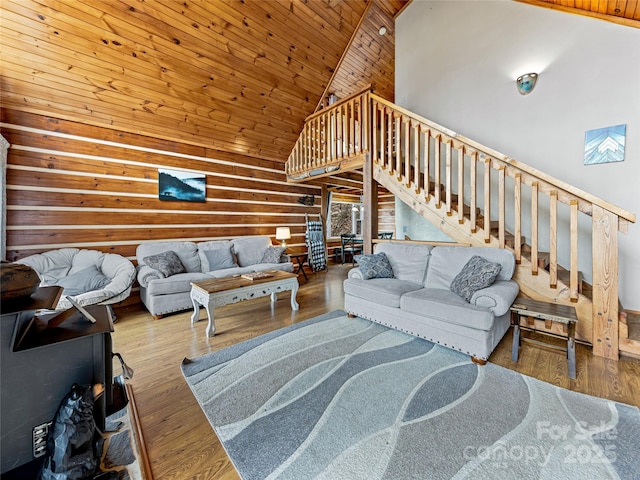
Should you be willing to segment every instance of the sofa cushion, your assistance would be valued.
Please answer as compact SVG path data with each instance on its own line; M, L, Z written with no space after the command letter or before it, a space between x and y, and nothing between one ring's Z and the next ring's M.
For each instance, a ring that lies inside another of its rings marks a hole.
M375 253L385 253L394 273L394 277L397 279L414 283L423 284L427 267L429 262L430 254L432 247L427 245L406 245L399 243L384 243L376 244Z
M268 246L264 252L262 257L259 263L266 263L275 264L280 263L282 255L283 255L287 247L272 246Z
M458 295L447 289L431 288L422 288L415 291L409 292L402 296L400 303L400 308L405 311L416 314L430 317L441 321L481 330L490 331L494 324L494 315L488 308L471 305Z
M50 284L63 287L63 296L74 296L91 291L100 290L111 282L111 279L104 275L95 265L93 265L74 273L58 279Z
M492 247L448 247L440 246L432 248L426 279L424 285L429 288L439 288L449 290L451 284L454 278L462 269L469 259L475 255L480 256L491 262L501 264L502 268L496 279L499 280L510 280L515 270L515 255L509 250Z
M232 240L234 251L237 258L237 262L240 267L248 266L260 263L260 262L267 247L271 246L271 239L267 236L259 236L255 237L243 237Z
M168 278L156 279L150 282L147 288L148 295L159 295L174 294L186 292L190 292L191 288L191 282L197 282L211 279L211 277L202 273L193 272L191 273L184 273L176 274Z
M366 280L352 278L344 280L343 285L345 294L368 300L374 303L396 308L400 307L400 300L403 295L409 292L422 288L422 285L397 279L377 278Z
M206 261L206 271L213 271L238 267L232 249L232 244L229 242L221 245L217 248L207 249L203 251Z
M167 241L161 242L152 241L154 242L146 242L139 245L136 250L136 257L139 263L146 264L143 258L170 250L176 253L187 272L201 272L201 263L196 244L193 242Z
M460 272L454 278L450 286L450 290L465 299L468 303L476 291L486 288L492 285L500 272L502 268L502 264L490 262L481 256L474 255L464 266Z
M357 262L363 278L365 280L376 278L394 278L394 273L392 267L387 258L385 252L375 254L361 255L355 256L355 261Z
M170 250L156 254L144 257L143 260L145 264L162 273L166 278L177 274L187 272L177 254L174 251Z

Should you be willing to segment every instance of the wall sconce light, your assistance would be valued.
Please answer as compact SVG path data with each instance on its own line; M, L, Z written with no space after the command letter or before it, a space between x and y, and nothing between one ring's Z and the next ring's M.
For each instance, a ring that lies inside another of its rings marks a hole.
M522 95L526 95L532 92L536 84L538 77L538 73L528 73L518 77L516 81L517 85L518 92Z
M290 228L288 227L277 227L275 236L276 240L280 240L281 241L281 245L283 248L287 248L286 241L287 240L291 238Z

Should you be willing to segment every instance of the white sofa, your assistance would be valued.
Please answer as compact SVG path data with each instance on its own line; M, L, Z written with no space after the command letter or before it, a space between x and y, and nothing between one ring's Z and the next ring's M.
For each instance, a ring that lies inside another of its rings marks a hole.
M91 250L72 248L65 248L25 257L15 262L30 266L38 275L41 281L40 286L58 285L64 288L62 295L55 309L62 310L73 307L67 298L69 295L73 300L82 305L104 304L109 305L117 303L125 299L130 295L132 284L135 279L136 271L135 267L131 261L121 255Z
M518 284L511 279L515 269L515 261L513 253L505 249L476 247L452 247L394 243L376 244L375 253L385 253L393 272L393 278L378 278L364 279L359 267L352 269L344 282L345 312L371 320L468 354L478 363L485 363L510 326L510 306L519 293ZM468 302L450 289L452 281L474 255L501 265L501 270L491 286L476 291Z
M138 278L141 301L156 319L164 315L193 308L190 297L191 283L216 278L220 278L247 273L269 270L293 271L293 265L286 254L272 261L264 261L265 253L276 250L268 236L249 236L228 240L200 242L148 242L139 245L136 250ZM182 273L167 275L149 265L146 259L170 251L175 252L184 268Z

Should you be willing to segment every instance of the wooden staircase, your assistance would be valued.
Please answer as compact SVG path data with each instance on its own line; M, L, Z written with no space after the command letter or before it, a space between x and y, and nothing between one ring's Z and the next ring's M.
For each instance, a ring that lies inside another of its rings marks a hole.
M617 232L627 233L628 222L635 222L635 215L432 122L365 91L348 98L309 117L286 165L286 172L290 181L299 181L364 167L364 185L372 178L457 242L511 249L515 254L517 267L514 279L519 283L522 294L535 299L575 306L579 319L575 335L580 341L593 345L594 354L617 360L620 351L640 356L640 340L628 337L627 317L618 302L618 257ZM591 286L585 282L585 268L591 281Z

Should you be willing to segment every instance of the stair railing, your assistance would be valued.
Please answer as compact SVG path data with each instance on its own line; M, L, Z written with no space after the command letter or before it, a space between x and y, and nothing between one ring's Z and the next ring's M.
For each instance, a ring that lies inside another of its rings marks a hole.
M303 181L308 178L363 166L366 153L372 156L375 179L397 195L426 205L450 226L445 231L457 241L513 249L518 265L518 279L525 291L535 297L543 279L548 279L546 298L552 297L559 303L574 303L584 322L577 330L584 340L592 342L595 354L609 358L618 358L618 258L617 231L627 233L629 223L637 221L635 215L402 108L367 91L353 95L308 117L303 130L290 156L285 169L290 181ZM590 264L593 289L591 300L582 295L578 253L585 256L583 264ZM543 241L540 236L541 226L546 228L549 237ZM560 266L560 252L566 268Z

